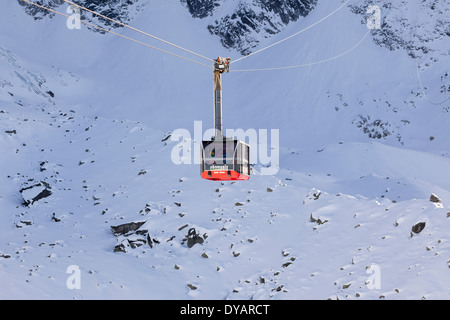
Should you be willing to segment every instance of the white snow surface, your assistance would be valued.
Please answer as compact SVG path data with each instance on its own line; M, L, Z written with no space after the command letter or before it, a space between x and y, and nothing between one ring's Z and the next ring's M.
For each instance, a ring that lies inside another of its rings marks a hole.
M432 52L420 57L420 72L428 98L421 92L415 61L402 49L392 51L376 45L370 36L352 52L336 60L305 68L260 72L234 72L224 75L224 128L280 130L280 168L275 175L263 175L259 156L255 161L249 182L213 182L200 179L198 164L174 164L172 154L179 151L180 141L162 140L177 129L187 129L194 139L194 121L203 121L203 131L213 126L211 70L112 35L89 31L84 25L80 30L68 30L64 16L34 21L15 0L2 0L0 6L0 250L0 299L223 299L264 300L339 299L446 300L450 298L450 149L449 101L436 105L429 101L444 101L450 93L439 91L443 83L449 86L450 49L448 36L434 39ZM235 70L304 64L336 56L354 46L368 31L361 18L347 8L295 38L231 65ZM153 0L141 8L131 25L206 56L239 58L239 53L222 48L218 38L209 34L204 20L194 19L179 1ZM129 222L143 222L151 237L159 242L122 252L113 252L118 240L110 228ZM308 16L288 25L280 34L260 40L262 48L314 23L339 6L341 1L321 1ZM19 190L43 181L51 187L51 195L26 207ZM380 139L370 139L356 123L366 117L383 122L390 134ZM418 1L402 11L406 17L433 25L433 16L420 16L421 5ZM126 29L117 29L120 33L179 54L186 54ZM183 240L192 227L206 240L189 248ZM70 287L72 265L79 267L79 289ZM422 232L414 234L411 227L420 222L426 223ZM186 139L192 153L181 155L193 161L194 141ZM435 194L442 202L429 201Z

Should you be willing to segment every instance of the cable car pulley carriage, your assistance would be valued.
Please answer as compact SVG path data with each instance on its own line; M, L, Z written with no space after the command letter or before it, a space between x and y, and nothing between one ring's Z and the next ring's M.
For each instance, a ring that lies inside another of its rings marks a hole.
M250 176L250 149L249 145L242 141L232 138L228 138L223 135L222 116L222 86L221 77L222 73L228 73L230 65L230 58L225 58L219 57L214 63L214 124L215 134L210 141L202 141L201 150L201 177L208 180L221 181L248 180Z

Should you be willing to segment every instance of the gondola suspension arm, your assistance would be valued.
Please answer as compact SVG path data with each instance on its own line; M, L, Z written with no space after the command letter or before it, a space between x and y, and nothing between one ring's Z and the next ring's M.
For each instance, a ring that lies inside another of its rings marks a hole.
M213 77L214 99L214 117L215 139L218 140L223 140L223 133L222 110L222 78L221 80L222 73L228 73L230 64L230 58L226 58L218 57L217 60L214 60L213 72L214 78Z

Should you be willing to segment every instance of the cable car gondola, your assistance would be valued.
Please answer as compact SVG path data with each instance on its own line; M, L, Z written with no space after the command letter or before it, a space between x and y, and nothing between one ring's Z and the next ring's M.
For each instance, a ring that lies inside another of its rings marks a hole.
M250 177L250 149L249 145L242 141L236 139L223 136L222 121L222 95L221 74L225 72L229 72L230 59L219 57L214 63L214 108L215 136L209 141L202 141L201 150L201 177L206 180L221 181L248 180Z
M201 175L203 179L219 181L248 180L250 176L250 172L249 155L250 149L249 145L239 140L225 138L222 140L202 141L202 152Z

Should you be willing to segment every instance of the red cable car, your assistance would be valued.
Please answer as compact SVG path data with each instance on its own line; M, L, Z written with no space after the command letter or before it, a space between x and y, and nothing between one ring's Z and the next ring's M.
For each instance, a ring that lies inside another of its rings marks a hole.
M201 160L201 177L208 180L219 181L249 180L250 176L250 149L249 145L239 140L224 137L222 127L222 93L221 74L225 72L229 72L230 58L223 58L219 57L214 63L214 98L215 106L214 113L215 135L211 141L202 141Z

